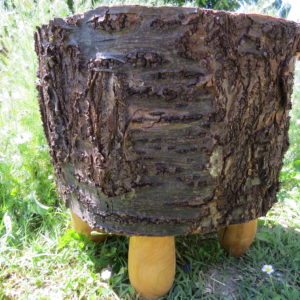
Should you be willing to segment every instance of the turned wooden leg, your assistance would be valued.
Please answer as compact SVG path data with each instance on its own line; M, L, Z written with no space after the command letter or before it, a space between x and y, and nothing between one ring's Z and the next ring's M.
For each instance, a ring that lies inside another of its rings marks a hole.
M220 243L223 248L233 256L239 256L245 253L248 248L254 240L257 228L257 220L253 220L246 223L240 224L230 225L218 231L218 238Z
M175 245L174 236L161 237L134 236L130 238L128 260L129 278L132 285L138 294L148 299L156 299L168 293L174 281L176 264Z
M100 235L91 235L92 230L93 231L102 232L98 229L94 229L92 228L84 221L73 212L71 210L72 225L75 231L82 234L86 235L90 240L96 242L100 242L104 241L107 237L107 235L106 234Z

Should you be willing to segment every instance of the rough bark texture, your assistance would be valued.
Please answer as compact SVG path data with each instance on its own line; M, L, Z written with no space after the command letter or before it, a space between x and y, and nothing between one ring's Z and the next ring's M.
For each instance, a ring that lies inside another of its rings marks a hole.
M70 208L91 226L112 232L139 235L170 235L213 231L225 225L245 222L264 215L275 202L278 189L278 175L282 165L282 158L288 146L288 113L293 82L293 71L296 52L300 50L300 28L296 23L264 16L239 14L190 8L124 6L120 7L100 7L83 14L63 19L56 19L38 29L35 35L36 49L39 60L39 99L44 127L50 147L60 193Z

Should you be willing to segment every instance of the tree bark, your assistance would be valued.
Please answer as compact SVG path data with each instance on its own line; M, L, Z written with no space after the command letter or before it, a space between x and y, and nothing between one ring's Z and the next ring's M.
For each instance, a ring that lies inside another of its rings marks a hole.
M121 6L117 7L100 7L82 14L63 19L58 18L36 29L35 44L39 62L39 100L44 127L50 148L60 193L69 207L92 227L115 233L134 235L167 235L186 234L196 231L209 232L230 224L246 222L266 214L275 201L279 186L278 177L284 154L288 147L288 112L291 106L294 64L300 43L299 24L266 16L239 14L193 8Z

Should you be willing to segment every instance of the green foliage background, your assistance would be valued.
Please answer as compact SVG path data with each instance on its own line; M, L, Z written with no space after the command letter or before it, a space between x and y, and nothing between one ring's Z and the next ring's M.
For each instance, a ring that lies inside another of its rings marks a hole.
M100 279L98 271L109 263L114 266L115 277L109 284L130 300L134 293L128 284L126 265L127 240L123 238L116 239L99 249L85 240L68 228L69 216L57 193L48 147L43 132L37 100L36 81L37 59L34 51L33 34L36 26L46 23L55 16L64 17L100 5L110 5L111 1L47 0L1 0L0 5L0 167L0 298L9 295L14 299L24 299L20 296L23 292L26 300L26 290L30 294L31 283L37 289L44 286L43 278L40 273L45 271L46 276L62 295L60 299L80 299L81 292L84 297L107 295L108 299L118 299L113 290ZM285 159L285 164L281 174L282 187L278 195L280 202L276 208L270 212L264 223L271 226L284 225L290 228L300 228L300 72L298 63L293 98L293 109L291 113L290 139L291 145ZM114 4L169 5L175 4L232 10L241 8L245 11L265 13L269 12L276 16L286 16L290 8L280 0L272 1L258 0L239 2L235 0L198 0L190 2L162 0L142 1L114 1ZM208 242L196 253L196 248L187 246L190 240L181 240L179 248L197 257L209 261L225 260L215 242ZM281 298L285 299L298 299L297 289L292 288L296 284L300 284L295 274L299 268L290 263L291 280L280 292L296 298ZM294 261L300 265L300 257L295 254L296 245L300 240L294 232L285 235L278 228L278 235L283 236L289 246L289 256L294 255ZM184 271L179 267L178 282L172 295L189 295L187 289L191 282L186 279ZM261 288L260 295L276 296L280 291L267 285ZM269 244L277 249L278 239L270 240L265 234L260 235L261 243ZM267 260L271 253L265 253L258 241L255 255ZM51 299L54 294L49 298L38 293L35 299ZM241 269L255 266L248 262L241 265ZM179 252L179 262L193 260L187 256L182 259ZM88 281L100 287L86 287ZM77 285L76 296L72 296L74 292L73 284ZM279 259L277 251L274 255L274 262ZM215 256L208 255L212 248L215 252ZM243 293L250 293L245 284ZM205 283L204 278L199 284L199 289ZM15 279L19 281L14 288ZM68 275L74 282L68 281Z

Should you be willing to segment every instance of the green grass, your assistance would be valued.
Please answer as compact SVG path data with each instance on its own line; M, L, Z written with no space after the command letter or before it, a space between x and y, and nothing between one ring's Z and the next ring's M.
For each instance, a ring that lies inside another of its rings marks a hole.
M70 229L70 218L56 191L48 149L41 124L35 87L37 62L33 47L33 33L35 26L45 23L55 16L65 16L86 10L93 5L99 5L98 1L75 1L71 10L66 1L50 0L37 1L30 0L6 1L6 9L0 1L0 157L0 299L135 299L134 292L128 281L127 262L128 238L112 236L103 244L93 244ZM300 299L300 111L300 70L298 70L293 97L294 106L291 115L290 137L291 145L285 159L285 164L281 174L282 187L278 195L280 202L259 223L259 230L255 241L248 253L240 258L233 258L226 256L219 246L214 236L196 235L176 238L177 258L177 271L175 283L166 299L282 299L295 300ZM272 264L276 272L272 277L260 271L264 264ZM106 268L112 268L112 276L107 282L101 278L101 271ZM161 4L162 1L148 1L148 4Z

